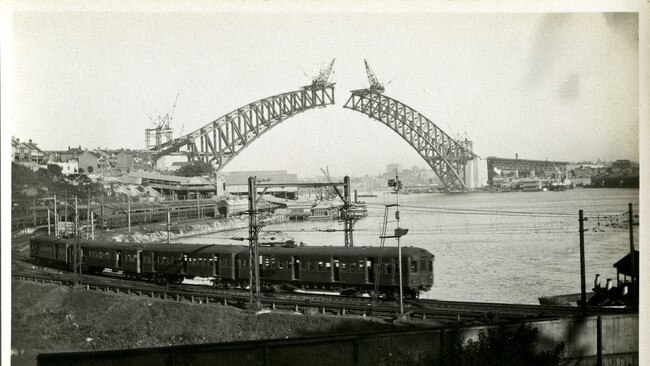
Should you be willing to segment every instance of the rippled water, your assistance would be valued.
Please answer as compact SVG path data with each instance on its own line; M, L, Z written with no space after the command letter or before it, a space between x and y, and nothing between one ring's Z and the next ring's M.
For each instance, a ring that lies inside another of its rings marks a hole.
M587 286L591 288L595 274L599 273L603 279L616 277L612 264L629 252L629 231L626 223L628 203L634 204L634 213L638 213L639 189L576 189L563 192L494 193L401 195L401 227L411 230L402 240L402 245L423 247L435 255L435 285L422 297L435 299L519 303L537 303L538 296L580 292L580 272L578 218L578 210L583 209L588 220L585 224L585 241ZM298 242L302 241L309 245L326 245L343 246L343 232L322 232L314 230L342 229L342 225L333 221L305 221L268 226L264 230L283 231ZM375 198L364 198L368 204L369 216L359 221L355 227L355 246L379 245L379 237L385 203L395 203L396 195L385 195ZM234 236L247 236L247 230L237 230L178 240L186 242L243 244L228 240ZM638 250L638 226L634 228L634 247ZM387 240L385 245L396 245L395 240ZM389 230L395 226L389 222Z

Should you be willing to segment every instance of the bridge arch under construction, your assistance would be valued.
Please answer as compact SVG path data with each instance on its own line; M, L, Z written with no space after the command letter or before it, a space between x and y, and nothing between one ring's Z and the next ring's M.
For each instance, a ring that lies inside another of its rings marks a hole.
M306 111L335 104L334 83L328 82L334 60L308 85L298 90L275 95L247 104L228 113L192 132L156 146L154 157L154 162L169 154L183 154L189 160L209 162L219 171L243 150L266 132L291 117ZM344 107L364 114L382 123L393 130L413 148L428 164L448 191L463 191L476 185L467 183L473 180L475 166L471 163L479 158L472 152L472 144L470 140L456 141L425 116L407 105L383 94L384 89L366 62L366 69L370 83L369 89L353 90Z

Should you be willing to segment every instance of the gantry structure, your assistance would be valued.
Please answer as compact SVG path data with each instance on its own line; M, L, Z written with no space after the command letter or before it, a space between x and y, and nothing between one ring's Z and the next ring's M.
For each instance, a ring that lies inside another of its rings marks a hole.
M219 171L243 150L270 129L293 116L306 111L335 104L334 83L329 80L335 60L332 60L312 81L310 85L304 86L299 90L283 93L259 100L236 109L229 113L186 135L161 144L154 154L154 162L166 155L176 152L183 152L189 160L209 162ZM457 141L420 113L407 105L384 94L385 88L379 81L366 60L364 60L370 86L365 89L353 90L344 107L364 114L386 125L406 141L416 150L432 169L447 190L466 190L466 167L468 162L477 156L471 150L471 140Z

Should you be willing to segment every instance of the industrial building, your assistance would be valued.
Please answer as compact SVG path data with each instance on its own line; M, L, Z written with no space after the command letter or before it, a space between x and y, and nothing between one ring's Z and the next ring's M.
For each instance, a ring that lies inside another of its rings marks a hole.
M225 183L225 188L227 192L236 195L244 195L248 194L248 177L255 176L258 182L271 183L298 183L298 175L289 173L285 170L271 170L269 171L244 171L222 172ZM279 198L292 199L296 199L298 190L297 187L286 186L288 187L271 187L265 190L265 194L269 194ZM260 193L265 189L257 188Z

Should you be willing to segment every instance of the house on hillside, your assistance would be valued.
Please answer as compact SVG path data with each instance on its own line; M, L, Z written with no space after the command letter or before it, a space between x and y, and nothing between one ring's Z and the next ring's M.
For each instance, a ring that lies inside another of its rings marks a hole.
M78 156L78 161L79 171L87 174L91 174L100 172L107 167L107 163L105 158L101 155L93 151L85 151Z
M48 162L48 165L56 165L61 167L61 174L65 176L73 174L77 174L79 170L78 171L79 166L77 161L75 160L69 160L71 161L63 162Z
M132 167L134 166L134 155L133 153L122 150L122 151L118 152L115 157L115 167L119 169L127 171Z
M26 142L21 142L20 139L14 138L12 136L12 161L20 163L34 163L39 165L44 163L45 158L45 154L42 150L38 148L36 143L35 143L30 139Z

